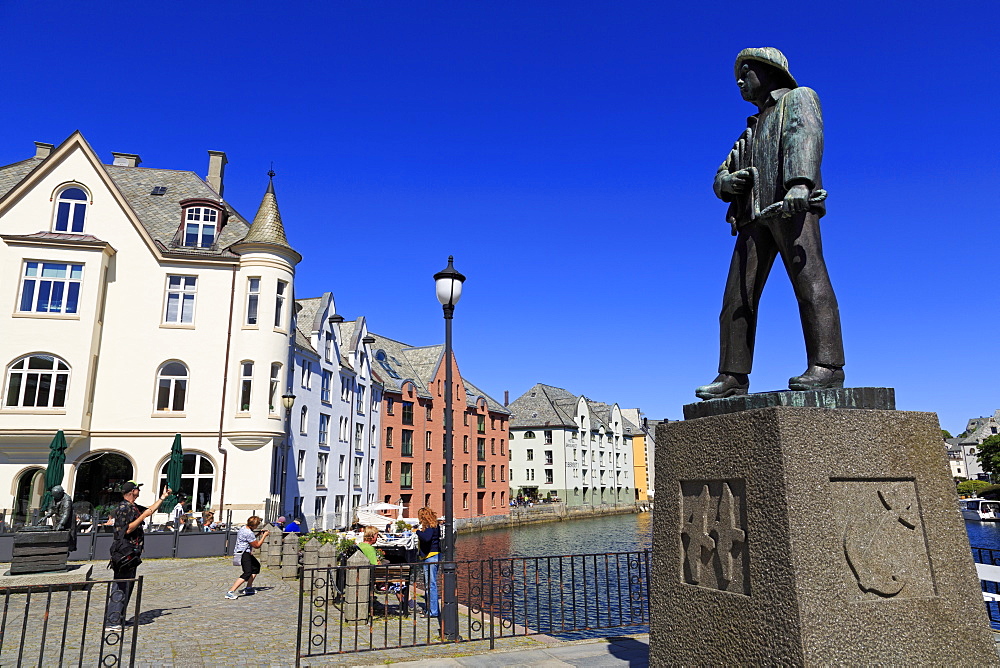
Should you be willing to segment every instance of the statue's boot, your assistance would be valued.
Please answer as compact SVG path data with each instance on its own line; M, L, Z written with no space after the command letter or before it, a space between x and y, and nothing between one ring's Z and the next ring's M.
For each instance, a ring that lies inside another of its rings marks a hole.
M811 365L803 374L789 379L789 389L794 390L813 390L843 388L845 376L843 369L839 367L833 367L821 365Z
M749 383L749 379L747 374L736 374L720 373L712 383L696 388L695 393L698 398L705 400L714 399L747 394Z

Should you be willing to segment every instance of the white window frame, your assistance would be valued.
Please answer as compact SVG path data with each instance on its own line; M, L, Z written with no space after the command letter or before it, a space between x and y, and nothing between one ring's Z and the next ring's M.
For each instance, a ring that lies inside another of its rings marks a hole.
M307 435L308 431L308 406L302 406L300 414L300 420L299 431L300 435Z
M211 207L199 205L187 207L184 214L184 225L182 235L182 246L193 248L210 248L217 242L219 230L218 223L219 211ZM195 237L196 243L189 243L189 237L192 228L196 228ZM206 244L207 231L211 227L211 241Z
M330 415L326 414L320 413L319 420L318 445L328 445L328 436L330 419Z
M80 234L84 232L86 226L87 210L92 203L92 197L88 190L79 183L70 183L61 187L57 195L53 198L55 203L53 210L51 230L58 233ZM63 204L66 204L67 214L66 229L59 229L59 210ZM63 194L72 189L78 189L85 195L85 199L65 198ZM78 230L76 223L78 209L83 211Z
M297 479L304 479L305 459L306 455L306 451L300 449L297 454L296 471L296 475Z
M190 390L190 368L180 360L167 360L158 367L156 377L156 384L154 390L154 410L159 413L183 413L186 407L186 403ZM164 375L164 369L171 364L177 364L184 368L185 372L184 376L174 375ZM166 380L167 400L165 408L160 406L161 389L164 385ZM177 400L177 390L180 383L183 392L180 408L175 408Z
M22 266L21 279L17 302L19 313L69 315L78 315L82 288L84 264L80 263L54 262L39 260L25 260ZM39 301L46 287L48 288L46 293L47 303L45 310L38 310ZM59 285L58 310L52 307L52 296ZM30 308L24 309L25 290L30 287ZM68 309L70 292L75 292L76 301L73 310ZM46 271L62 271L66 276L45 276ZM54 269L59 266L63 269Z
M67 362L58 356L39 353L16 358L7 368L6 381L4 387L3 408L36 410L64 409L68 395L71 369ZM35 380L35 404L28 406L24 404L24 395L29 384L27 380L32 376L37 376ZM31 361L34 357L52 362L53 369L31 368ZM38 404L38 398L42 391L42 376L48 376L48 395L43 406ZM13 383L14 376L18 376L15 402L10 404L11 392L15 390ZM62 390L62 405L54 405L60 385ZM23 364L24 369L16 369L17 364Z
M248 277L247 281L246 302L246 308L244 322L245 326L257 327L260 319L260 295L261 277Z
M197 301L197 275L181 275L167 274L166 279L163 317L162 324L175 325L194 325L195 311ZM172 299L177 303L173 320L170 316ZM171 285L176 280L176 285Z
M317 467L316 488L326 488L326 479L328 460L328 454L322 452L317 454Z
M244 360L240 362L240 376L238 412L244 413L250 412L252 404L254 362L249 360Z
M269 403L269 414L274 415L280 414L278 408L280 397L278 394L278 389L280 386L280 379L282 364L276 362L271 364L270 369L271 373L269 383L269 393L268 397Z
M284 311L284 305L286 297L285 292L289 284L288 282L279 280L276 285L275 302L274 329L283 329Z
M321 385L321 401L328 404L331 404L330 394L331 396L332 372L326 369L322 370Z

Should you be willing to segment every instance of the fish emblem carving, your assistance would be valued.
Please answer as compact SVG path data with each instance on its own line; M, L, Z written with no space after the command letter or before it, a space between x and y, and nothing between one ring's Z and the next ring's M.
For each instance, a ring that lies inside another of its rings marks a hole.
M898 595L907 584L907 574L895 556L898 551L893 547L899 543L898 531L914 531L917 526L917 514L916 501L907 491L905 487L887 487L877 489L879 505L875 512L874 522L869 514L864 521L853 520L847 524L843 540L844 554L861 590L889 598Z

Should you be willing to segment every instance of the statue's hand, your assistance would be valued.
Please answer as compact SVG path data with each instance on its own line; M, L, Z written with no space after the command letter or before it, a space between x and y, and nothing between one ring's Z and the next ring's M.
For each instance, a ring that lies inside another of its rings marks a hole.
M810 192L808 186L802 184L798 184L789 189L783 201L782 206L783 213L787 216L793 215L807 210L809 205L808 200Z
M723 193L734 195L741 195L748 191L752 184L752 176L748 170L740 170L736 172L725 174L721 177L721 189Z

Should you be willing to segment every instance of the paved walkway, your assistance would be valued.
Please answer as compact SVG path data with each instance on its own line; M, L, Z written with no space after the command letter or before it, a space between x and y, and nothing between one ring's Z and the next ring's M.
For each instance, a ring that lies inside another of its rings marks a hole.
M281 580L264 568L257 580L258 594L229 601L223 597L240 570L232 565L231 558L216 557L197 559L161 559L144 561L138 572L144 578L135 665L155 667L245 666L294 666L298 615L298 582ZM491 652L488 641L480 641L358 653L302 660L304 666L355 666L400 664L416 666L646 666L648 661L648 635L564 642L544 636L497 639ZM95 580L111 580L112 574L104 562L93 562Z

